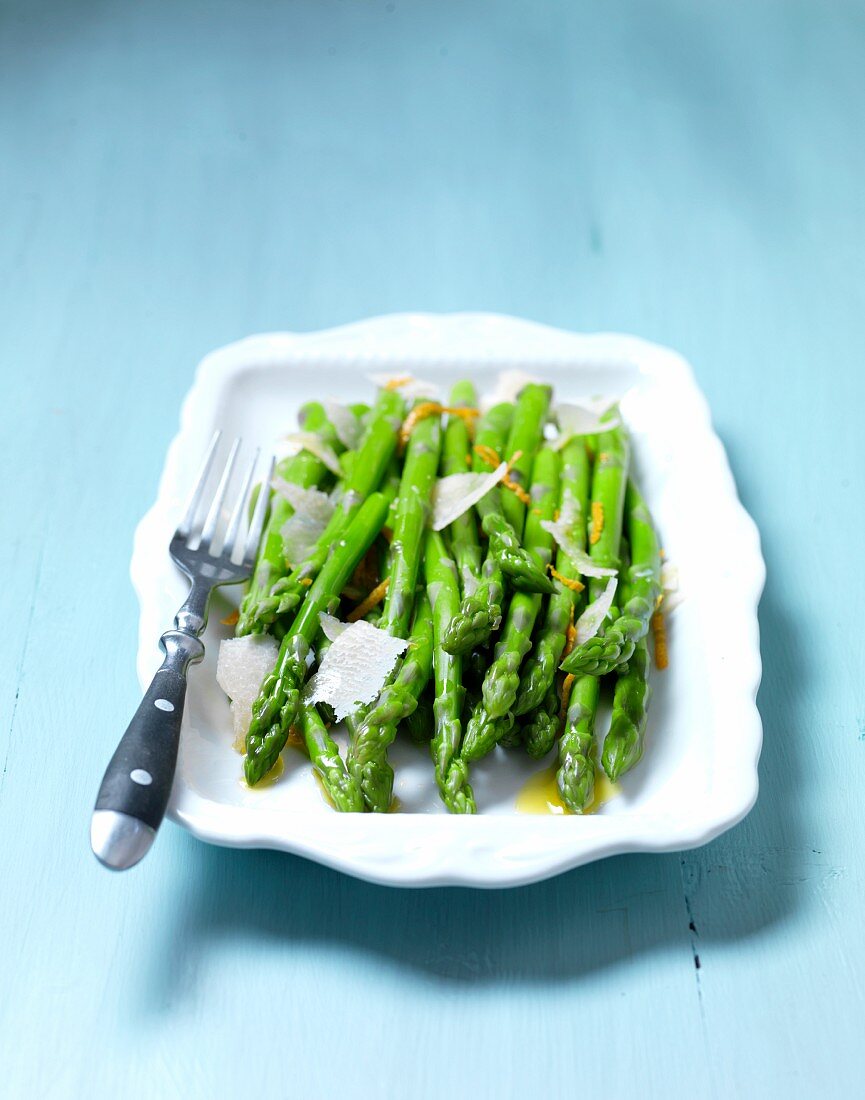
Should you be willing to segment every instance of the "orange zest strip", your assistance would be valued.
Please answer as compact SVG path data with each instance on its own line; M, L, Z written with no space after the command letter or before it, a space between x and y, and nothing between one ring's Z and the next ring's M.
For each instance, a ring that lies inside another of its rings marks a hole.
M466 406L454 407L444 406L442 411L451 416L458 416L463 420L471 436L474 434L475 420L481 414L478 409Z
M445 406L437 402L427 401L416 405L409 413L405 419L399 431L399 442L401 447L405 446L415 426L422 420L432 416L444 414L460 416L470 426L479 414L479 410L466 407L453 407Z
M226 617L220 620L222 625L231 626L236 625L239 620L239 610L236 609Z
M572 602L569 612L569 621L566 633L566 641L561 660L566 659L572 651L576 643L577 634L575 623L575 608Z
M653 634L655 665L660 671L668 668L668 656L666 632L664 615L661 610L656 610L653 614L651 620L651 629Z
M591 524L589 540L591 545L595 545L600 539L604 526L604 510L602 502L593 500L591 506Z
M369 593L367 597L355 608L346 616L346 622L353 623L365 617L368 612L378 605L384 599L391 578L387 577Z
M575 678L575 674L567 674L564 678L561 685L561 695L560 722L563 724L566 718L570 694Z
M531 503L531 498L529 493L514 479L510 476L510 472L515 464L522 455L522 451L516 451L507 462L507 471L501 483L508 489L513 492L522 503L528 507Z
M518 450L507 462L507 471L500 484L513 492L521 502L527 506L531 505L531 498L529 494L520 484L510 477L510 471L513 465L521 456L522 452ZM489 445L475 445L474 450L480 459L494 469L501 465L502 459L498 452Z
M505 487L514 493L521 502L528 507L531 503L531 498L528 492L520 485L508 475L506 474L501 483Z
M584 590L585 585L578 580L566 576L559 572L552 564L548 564L547 568L551 576L573 592L578 593Z
M383 389L391 391L396 390L406 385L412 381L412 375L406 375L391 378L384 384Z
M474 451L482 461L494 468L501 464L501 459L497 451L492 447L482 444L475 444Z
M442 414L443 406L437 402L427 401L416 405L409 413L400 427L398 438L401 449L405 446L415 426L422 420L434 415Z

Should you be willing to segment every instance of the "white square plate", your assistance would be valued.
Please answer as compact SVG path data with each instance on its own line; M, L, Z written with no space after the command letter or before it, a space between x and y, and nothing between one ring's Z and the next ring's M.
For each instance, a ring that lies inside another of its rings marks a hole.
M667 556L679 569L683 601L669 619L670 667L655 674L644 761L622 781L618 795L592 816L533 816L517 811L517 796L533 773L550 766L501 748L472 770L479 815L471 817L448 816L436 796L428 750L397 740L392 753L401 814L338 815L324 802L308 762L298 749L286 748L284 773L275 784L251 791L241 782L241 760L233 750L228 702L213 677L219 640L231 632L219 623L233 594L216 598L205 637L206 661L191 671L178 770L168 814L202 840L230 846L275 848L297 853L374 882L408 886L451 884L497 887L536 881L597 858L626 851L675 850L701 845L742 819L755 801L762 732L755 701L761 671L756 610L765 575L756 527L740 505L723 447L712 429L707 405L686 362L672 351L626 336L575 335L500 315L396 315L309 335L279 334L251 337L206 356L183 406L180 431L169 450L157 500L138 527L130 572L141 604L138 671L144 685L160 662L156 642L185 596L185 583L168 558L167 544L214 428L266 450L294 426L297 407L310 399L368 400L374 391L366 376L375 370L414 374L445 385L470 376L483 391L501 369L522 369L552 382L559 401L600 393L623 396L622 411L631 431L639 480L655 518Z

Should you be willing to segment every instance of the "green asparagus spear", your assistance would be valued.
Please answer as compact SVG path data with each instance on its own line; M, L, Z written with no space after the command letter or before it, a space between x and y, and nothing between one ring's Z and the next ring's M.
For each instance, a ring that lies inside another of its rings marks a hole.
M482 567L481 584L475 593L464 598L458 612L449 625L442 643L449 652L463 654L483 643L499 624L504 593L503 575L507 574L513 586L522 591L551 594L555 589L542 564L520 544L519 537L510 522L502 514L509 492L501 493L496 487L478 502L475 508L482 520L482 527L489 540L486 558ZM510 406L498 405L489 410L478 426L476 446L490 448L500 453L503 447L504 426L510 413ZM475 454L473 462L476 472L490 471L493 467L482 451Z
M395 637L405 637L411 618L413 602L423 549L423 535L429 514L431 495L438 467L441 442L441 430L439 416L431 416L417 422L408 441L400 486L391 546L392 564L382 618L381 626Z
M284 575L286 566L282 530L294 509L284 497L274 492L271 498L270 512L260 543L250 586L241 603L236 632L237 636L264 632L275 619L278 603L268 600L269 590ZM328 473L324 464L310 452L302 450L298 454L283 460L276 468L276 474L287 481L305 488L317 486ZM337 454L341 448L336 433L321 404L312 401L301 409L298 419L302 430L319 435Z
M430 530L426 536L424 561L427 590L432 610L434 650L435 698L434 708L435 732L431 747L436 780L442 799L451 813L474 813L476 809L466 763L458 757L462 734L461 713L464 690L462 683L462 657L450 654L442 648L441 641L446 628L459 606L459 590L456 565L448 555L441 535Z
M431 494L438 467L441 443L441 430L438 415L417 421L408 441L390 547L391 565L388 588L379 626L395 637L406 637L411 620L417 580L423 551L422 540L429 512ZM430 674L431 660L431 617L425 595L413 620L418 636L396 675L385 688L377 701L361 720L349 747L349 769L358 776L368 807L379 812L386 812L390 804L394 773L387 761L387 749L394 739L398 722L413 710Z
M508 578L513 587L526 592L553 593L554 587L546 571L521 544L526 509L524 503L510 490L494 489L478 502L476 509L482 521L482 529L489 539L488 554ZM551 393L550 388L531 384L524 388L512 413L507 441L503 443L500 432L505 419L498 411L509 406L493 406L478 429L477 444L491 446L504 459L510 460L518 451L520 456L510 471L510 478L523 487L528 484L537 449L542 439L545 419ZM475 467L480 470L491 469L482 453L475 455ZM489 439L484 428L489 426Z
M501 720L510 715L513 722L512 710L520 683L519 668L531 645L531 633L543 599L538 594L517 592L512 599L495 653L495 658L484 679L482 690L482 704L475 710L467 727L461 755L466 760L478 759L490 751L497 742L491 738L503 734ZM551 519L558 499L559 455L547 447L540 449L534 463L532 498L535 506L526 518L526 550L534 556L539 566L545 567L551 559L552 537L541 525L542 521Z
M555 586L545 571L521 545L510 524L499 513L488 511L487 497L477 504L478 512L483 511L482 529L489 539L488 554L495 559L502 573L506 575L512 587L519 591L531 593L550 594L555 591ZM502 502L513 494L507 492L501 496Z
M564 729L559 742L558 757L557 784L562 801L573 813L581 814L593 799L595 769L594 726L599 694L599 679L593 676L580 676L574 682L570 691Z
M331 706L325 703L313 704L302 700L296 723L302 733L310 759L329 798L340 812L362 812L364 808L363 797L358 783L345 766L337 745L330 736L328 727L336 721ZM324 634L320 632L316 645L316 655L319 662L323 660L332 643Z
M497 718L513 709L520 680L519 671L523 659L531 647L531 635L543 598L535 593L517 592L511 601L500 639L496 645L494 659L485 676L482 691L485 708L490 716ZM535 460L531 495L534 505L526 520L525 549L534 556L541 567L545 568L550 563L553 537L542 525L542 521L552 519L559 496L559 454L546 446L539 451Z
M533 759L540 759L548 753L553 745L559 729L560 707L560 698L554 682L548 690L540 705L528 715L522 727L523 741L527 752Z
M512 710L499 717L492 717L486 710L481 699L473 709L466 725L460 757L465 762L472 762L485 756L511 733L515 726L515 720Z
M504 458L511 463L510 477L526 490L532 478L533 461L543 440L544 428L552 394L551 386L529 383L518 394ZM502 499L503 514L518 536L522 536L527 506L513 493L506 493Z
M362 719L350 743L348 765L350 772L358 778L366 805L375 812L387 812L391 804L394 773L387 760L387 750L395 738L398 724L413 712L431 674L433 655L433 630L430 603L424 591L416 601L414 618L409 639L409 648L397 672Z
M501 568L497 558L488 550L481 569L481 582L475 592L465 592L458 612L448 625L442 644L450 654L464 654L482 644L499 625L501 620L501 607L504 596L504 583ZM475 440L477 447L488 447L500 454L505 445L513 410L512 405L503 403L492 407L478 422ZM492 471L494 465L476 450L471 457L474 471L480 473ZM493 497L491 507L495 508L498 495L495 489L489 496Z
M393 455L388 465L381 489L389 498L389 508L385 526L391 533L394 527L399 500L399 489L401 481L401 465L396 455Z
M627 487L626 502L627 536L630 549L631 563L626 572L620 612L613 622L601 628L600 632L579 646L566 658L561 667L568 672L583 674L605 675L631 659L636 645L646 635L661 592L660 575L660 552L657 538L647 507L632 480Z
M353 465L360 451L352 449L346 449L340 457L340 464L343 470L342 480L346 480L352 476L352 471ZM365 434L365 430L368 425L370 407L364 404L354 404L347 406L349 410L359 422Z
M533 641L532 650L522 669L520 688L514 709L515 715L526 714L542 705L554 684L557 667L564 648L572 611L579 600L578 593L561 584L548 602L545 620ZM569 533L575 545L581 550L585 550L590 468L585 440L578 438L571 441L562 451L562 466L560 508L562 515L573 514L573 522ZM560 575L577 581L580 575L563 549L557 550L556 569Z
M623 426L598 434L592 479L591 508L589 529L590 555L593 562L607 568L620 568L620 547L630 455L630 442ZM589 587L589 599L594 600L606 586L606 579L592 578Z
M310 588L302 605L281 643L275 669L262 683L259 695L251 710L253 715L246 741L245 775L249 785L254 785L273 767L284 745L299 705L299 690L306 673L306 663L310 647L319 631L319 613L334 608L344 585L380 530L387 512L388 503L383 494L371 494L359 509Z
M447 534L458 570L461 589L463 596L471 596L478 590L481 578L482 554L474 511L470 509L448 526ZM442 457L442 472L444 476L465 473L472 465L471 441L467 424L462 417L455 415L449 417L444 434ZM471 382L463 381L453 387L450 396L450 406L474 408L476 404L476 392Z
M300 724L304 740L311 762L335 808L341 812L363 812L364 804L360 788L353 776L348 771L339 753L338 747L331 737L315 705L301 705Z
M605 739L602 754L602 764L609 778L614 782L638 763L643 753L648 704L651 696L651 688L648 682L648 657L647 640L644 636L638 641L626 667L619 673L614 691L611 725Z
M405 408L403 400L395 391L382 390L377 399L361 444L349 466L348 474L342 483L342 495L333 516L305 562L296 563L290 574L272 587L269 599L276 604L276 614L281 615L293 610L303 598L306 584L317 575L331 552L331 548L340 538L365 498L380 485L396 448L397 434Z

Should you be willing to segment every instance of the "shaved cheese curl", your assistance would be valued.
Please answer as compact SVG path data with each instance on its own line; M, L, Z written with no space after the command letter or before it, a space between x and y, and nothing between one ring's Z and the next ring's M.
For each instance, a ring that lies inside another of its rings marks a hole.
M604 591L593 603L589 604L580 616L575 625L576 631L576 645L581 645L595 636L599 631L611 608L618 583L617 577L609 580Z
M431 526L433 530L440 531L452 523L486 495L492 489L504 479L508 468L506 463L500 463L496 469L489 473L468 473L454 474L437 480L433 488Z
M310 703L324 702L331 706L338 722L378 696L385 684L399 657L408 646L408 641L397 639L362 619L349 625L337 635L324 657L315 675L310 679L304 692L304 701Z

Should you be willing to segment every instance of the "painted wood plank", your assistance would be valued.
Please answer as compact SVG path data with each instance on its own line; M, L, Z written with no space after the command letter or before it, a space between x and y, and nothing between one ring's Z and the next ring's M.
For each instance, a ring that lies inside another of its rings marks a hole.
M863 778L861 519L865 338L863 327L865 21L857 4L573 4L226 3L7 4L0 8L0 350L7 410L0 501L20 530L0 543L6 628L0 635L0 747L6 770L0 793L0 1036L9 1096L416 1095L802 1096L858 1094L857 1028L862 1016ZM320 327L378 312L488 307L574 328L629 330L680 347L695 363L747 504L762 528L770 578L761 614L766 675L760 699L766 726L762 799L745 824L698 853L620 858L514 893L394 892L360 884L293 858L207 849L172 828L134 875L108 877L86 851L87 817L100 771L138 695L134 678L135 608L126 573L133 526L150 499L195 361L212 347L255 330Z

